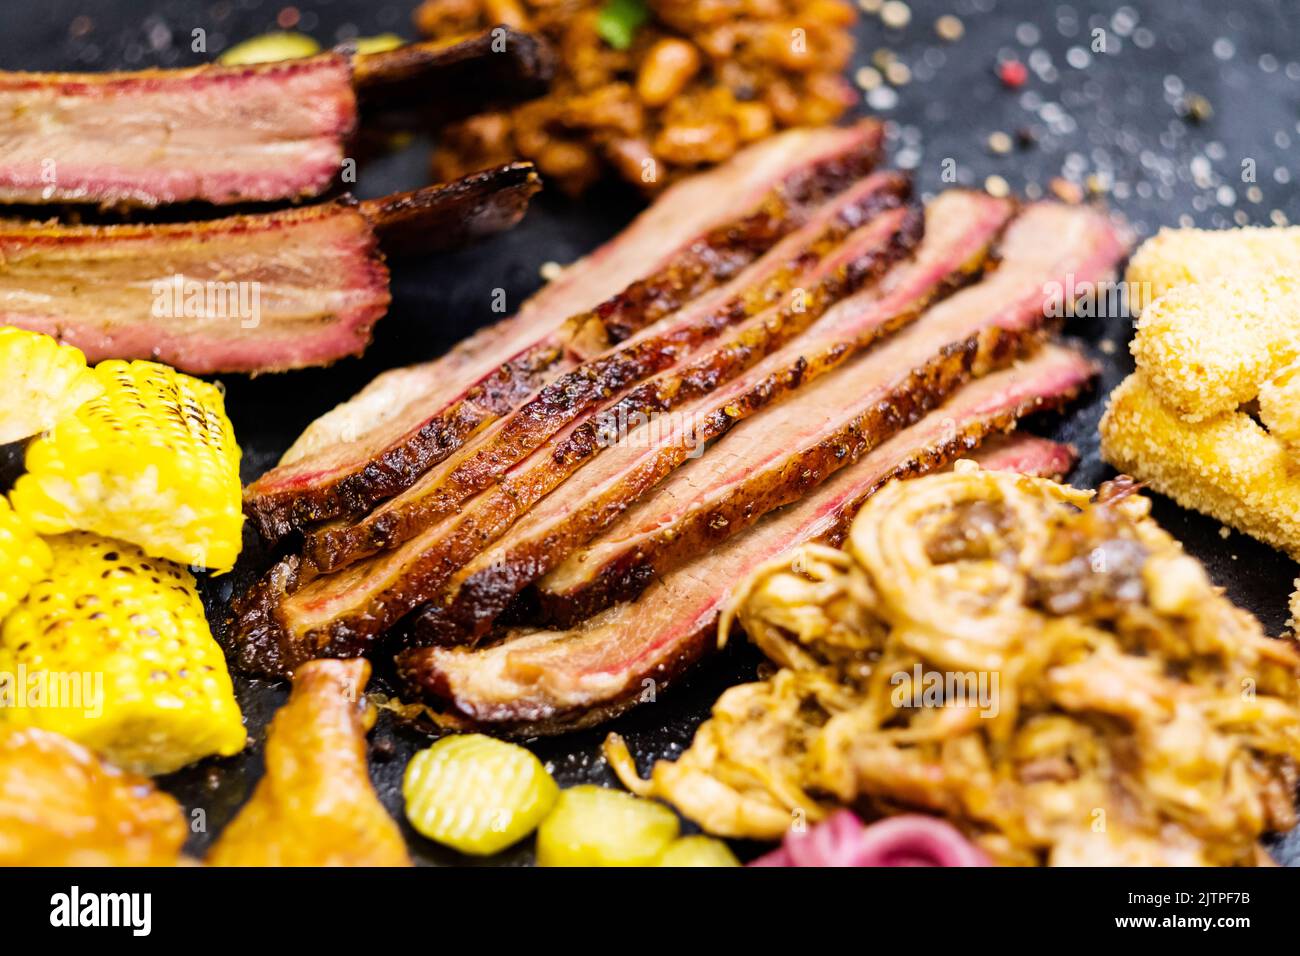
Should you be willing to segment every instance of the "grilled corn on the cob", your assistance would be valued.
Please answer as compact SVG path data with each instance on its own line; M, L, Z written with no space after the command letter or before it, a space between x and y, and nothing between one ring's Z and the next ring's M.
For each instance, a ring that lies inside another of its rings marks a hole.
M231 755L243 749L246 735L223 654L210 633L191 573L180 565L149 557L129 543L78 532L49 539L53 559L48 575L7 618L0 633L0 673L18 676L15 698L0 708L0 720L60 732L125 769L152 775L169 772L212 754Z
M40 533L55 534L73 530L91 531L137 544L149 555L216 570L229 570L240 550L242 524L239 452L219 388L152 362L101 362L93 371L105 390L30 445L26 458L28 473L19 478L12 493L12 504Z
M49 547L20 516L11 509L6 498L0 497L0 619L4 618L27 594L34 583L44 577L49 568L51 557Z
M50 336L8 326L0 326L0 373L5 383L5 400L0 405L0 443L18 441L52 427L86 401L102 393L103 387L87 366L83 353L75 347L60 344Z

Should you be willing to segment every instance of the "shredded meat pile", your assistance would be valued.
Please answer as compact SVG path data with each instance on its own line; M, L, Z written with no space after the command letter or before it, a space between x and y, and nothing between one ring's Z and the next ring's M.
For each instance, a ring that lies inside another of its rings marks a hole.
M916 808L946 816L1000 862L1011 864L1251 864L1268 860L1258 843L1262 834L1295 826L1296 759L1300 757L1300 659L1292 642L1265 637L1257 620L1225 599L1198 563L1148 517L1149 504L1126 480L1105 485L1096 496L1047 481L962 467L956 472L892 484L869 502L855 522L845 551L809 545L757 574L740 593L736 613L746 632L780 668L768 680L728 690L681 760L657 764L650 787L713 832L773 838L801 817L817 820L844 804L875 815Z

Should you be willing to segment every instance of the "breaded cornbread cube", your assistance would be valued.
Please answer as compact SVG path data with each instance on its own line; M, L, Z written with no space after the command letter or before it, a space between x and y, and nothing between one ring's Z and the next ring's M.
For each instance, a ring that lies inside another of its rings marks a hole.
M1164 401L1191 423L1231 410L1259 396L1262 387L1300 355L1300 274L1272 272L1246 277L1225 277L1170 289L1149 305L1141 317L1131 349L1138 366Z
M1289 465L1291 455L1284 445L1244 412L1232 411L1195 423L1184 421L1164 403L1156 389L1141 370L1129 377L1112 392L1100 426L1103 459L1192 510L1197 510L1300 559L1300 472Z
M1288 366L1259 388L1258 402L1260 419L1272 435L1288 447L1295 456L1300 454L1300 361Z
M1222 230L1182 229L1165 228L1141 245L1130 261L1126 274L1130 303L1139 310L1174 287L1224 276L1249 274L1264 271L1300 272L1300 227L1270 228L1266 226Z

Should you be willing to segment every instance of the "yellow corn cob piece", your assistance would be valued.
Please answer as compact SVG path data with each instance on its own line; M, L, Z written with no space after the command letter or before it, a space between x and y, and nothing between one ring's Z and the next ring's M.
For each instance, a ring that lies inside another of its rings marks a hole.
M12 700L0 699L0 720L62 733L122 768L149 775L167 773L209 755L231 755L243 749L246 734L222 652L210 633L192 575L183 566L149 557L131 544L78 532L49 539L53 560L47 578L35 584L27 598L9 615L0 631L0 674L14 675Z
M1151 303L1142 316L1131 349L1139 367L1163 399L1186 420L1194 422L1227 411L1255 398L1261 387L1300 355L1300 310L1295 303L1300 295L1300 271L1293 275L1266 272L1247 278L1225 277L1173 289Z
M34 583L45 576L52 560L48 546L9 505L8 500L0 496L0 619L4 618L26 595Z
M74 347L60 344L50 336L7 326L0 326L0 376L4 380L5 399L0 405L0 444L17 441L51 428L85 402L101 393L103 387L87 366L82 352Z
M727 845L720 840L702 835L694 835L677 839L667 847L659 857L658 866L663 867L738 867L740 863Z
M1129 302L1138 310L1176 286L1223 276L1252 274L1262 271L1300 271L1300 227L1277 228L1249 227L1230 230L1164 229L1141 245L1132 258L1126 273L1126 281L1130 283Z
M663 852L678 835L679 823L677 816L664 805L623 792L590 785L582 785L562 791L553 810L538 829L536 855L540 866L643 866L655 864Z
M1300 476L1289 466L1290 452L1246 413L1232 411L1196 424L1185 422L1170 410L1140 371L1126 379L1112 393L1100 426L1102 456L1107 462L1137 478L1187 508L1197 510L1300 559Z
M82 529L132 542L151 555L201 567L228 571L240 551L242 522L238 448L219 388L156 363L105 361L93 371L106 390L30 445L26 457L27 473L19 478L10 497L15 509L44 535Z
M538 758L524 747L476 734L447 736L414 756L406 768L403 785L407 818L420 834L467 854L488 855L508 847L532 832L554 805L559 789Z

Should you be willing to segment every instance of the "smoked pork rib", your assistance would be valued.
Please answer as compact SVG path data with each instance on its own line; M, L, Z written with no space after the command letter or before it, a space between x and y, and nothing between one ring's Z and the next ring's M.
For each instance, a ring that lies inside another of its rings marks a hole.
M970 452L985 435L1011 428L1023 413L1067 401L1093 371L1090 363L1076 353L1051 345L1032 361L988 376L962 388L945 404L841 471L796 504L768 515L748 530L656 580L638 600L613 607L569 631L512 631L500 643L484 648L430 647L408 650L398 656L399 673L413 690L434 700L473 725L518 735L553 734L596 724L638 703L647 685L660 694L716 642L717 622L732 588L762 564L809 540L833 540L847 525L864 500L890 480L929 473ZM1028 456L1017 452L1015 459L1024 465ZM1046 456L1055 466L1059 455Z
M912 246L921 226L900 212L875 219L878 214L900 207L911 185L898 173L878 173L829 203L804 227L784 239L738 278L655 324L616 349L591 357L546 385L516 409L424 475L416 484L355 523L343 522L307 534L303 553L316 570L329 571L405 541L455 510L564 427L610 397L680 361L693 350L735 324L774 305L802 283L807 287L855 263L862 254L887 247L886 238L898 234L900 245L895 254L905 254ZM813 297L811 288L803 288L800 310L759 325L744 355L736 355L731 367L760 356L807 326L838 292L837 284ZM620 408L627 413L639 411L667 388L661 380L622 397ZM729 369L717 363L707 369L711 382L725 381ZM868 221L873 226L848 243L845 237ZM879 269L887 260L876 256L867 263ZM685 379L698 379L706 370L698 369ZM854 274L844 281L864 281ZM671 390L676 399L683 385Z
M953 191L933 202L925 217L937 225L914 261L895 270L881 286L843 302L807 333L736 381L693 404L680 404L667 422L651 421L622 438L597 461L537 505L510 533L454 575L444 594L421 614L420 629L439 641L468 641L481 635L515 595L616 518L659 481L737 423L793 391L815 389L816 399L793 398L794 411L783 404L745 427L747 432L774 433L770 419L811 416L810 424L847 407L872 420L877 441L887 422L896 428L923 412L969 373L969 362L943 355L929 363L935 340L904 333L903 344L885 343L881 358L871 359L862 381L838 375L836 388L810 383L849 359L854 353L917 317L936 292L966 273L990 246L1011 214L1011 204L979 194ZM967 327L978 330L979 312L969 316ZM855 401L856 393L871 393L864 405ZM943 313L963 316L963 305ZM995 313L987 306L982 316L989 322ZM1018 273L1009 269L1007 289ZM710 462L717 451L711 449L702 462ZM796 436L781 428L786 442ZM969 293L957 295L965 303Z
M331 186L340 170L346 142L357 122L357 89L372 103L442 84L443 99L482 103L480 94L497 97L509 90L521 98L539 93L549 75L549 62L534 37L509 30L493 50L489 34L441 48L423 43L379 54L350 56L338 51L277 63L89 74L0 72L0 203L83 203L144 206L193 201L218 204L283 200L317 196ZM483 82L463 83L471 75Z
M529 299L515 316L477 332L438 360L384 373L351 400L318 419L289 450L279 465L245 489L245 509L269 541L317 521L368 511L376 502L401 492L483 426L512 409L560 369L573 335L590 328L593 318L618 329L635 329L675 310L706 289L720 285L802 223L822 203L860 179L880 158L880 124L867 121L846 129L792 130L745 150L720 167L673 185L620 235L575 264Z
M374 323L386 313L389 302L388 276L379 241L408 234L414 222L460 222L460 238L517 220L540 185L530 164L514 164L408 194L360 203L344 200L277 212L175 224L84 226L28 224L0 225L0 323L45 333L79 347L89 359L154 359L195 374L278 371L328 363L365 350Z
M406 613L435 596L450 575L507 530L527 509L603 451L593 414L572 423L508 471L493 486L396 549L301 584L301 563L294 557L280 563L235 605L240 658L246 669L273 673L312 656L356 656ZM877 276L914 247L921 220L914 210L903 208L888 211L854 232L817 267L824 275L812 289L743 323L728 343L688 366L689 377L674 372L674 388L647 390L668 408L676 398L687 399L713 390L764 355L761 339L783 341L782 330L788 327L795 335L819 314L824 304ZM748 405L756 407L777 391L765 385L754 390ZM737 407L736 416L749 413Z

